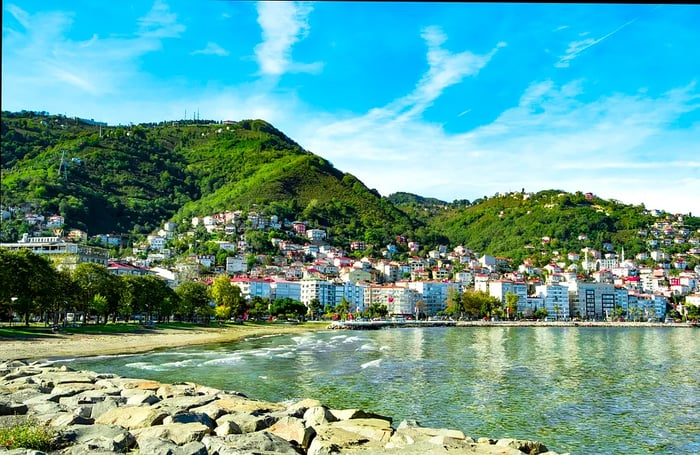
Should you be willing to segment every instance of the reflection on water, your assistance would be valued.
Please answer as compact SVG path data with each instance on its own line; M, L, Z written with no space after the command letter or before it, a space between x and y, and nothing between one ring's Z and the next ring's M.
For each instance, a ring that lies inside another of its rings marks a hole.
M692 329L634 328L550 328L485 327L479 328L433 328L372 331L323 332L249 340L240 343L203 346L139 355L75 360L71 366L169 382L192 381L223 389L241 391L254 398L276 401L313 397L334 408L362 408L401 419L416 419L424 425L460 429L471 436L511 437L542 440L552 450L577 454L619 453L659 453L692 454L700 452L700 331Z

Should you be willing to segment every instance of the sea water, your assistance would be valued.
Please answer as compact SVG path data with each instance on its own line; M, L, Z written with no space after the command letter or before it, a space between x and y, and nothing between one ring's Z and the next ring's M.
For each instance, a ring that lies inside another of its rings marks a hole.
M700 330L689 328L489 327L451 328L408 328L367 331L322 331L299 335L264 337L240 342L164 350L145 354L87 358L67 362L71 367L168 382L188 381L226 390L239 391L254 399L279 401L315 398L333 408L357 408L393 417L396 423L404 419L416 419L421 425L457 429L472 437L506 437L540 440L551 450L579 454L700 454Z

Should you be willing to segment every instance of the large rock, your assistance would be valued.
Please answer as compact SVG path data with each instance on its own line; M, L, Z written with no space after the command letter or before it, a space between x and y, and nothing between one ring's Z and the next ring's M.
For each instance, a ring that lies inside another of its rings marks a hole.
M373 453L383 453L384 448L384 444L380 442L354 432L348 431L342 428L332 427L330 424L314 427L316 434L307 451L307 455L326 455L340 453L345 453L350 450L359 449Z
M169 440L178 445L183 445L195 441L201 441L204 436L210 433L209 427L200 423L174 423L165 425L157 425L145 428L134 429L132 432L136 438L140 447L142 445L142 441L150 439L164 439Z
M135 429L148 427L161 424L168 414L160 410L149 407L124 406L110 409L95 419L95 424L110 425L119 425L128 429Z
M139 453L146 455L208 455L208 452L204 444L198 441L194 441L181 446L179 446L171 441L166 439L161 439L155 438L141 441L139 448Z
M501 447L507 447L514 448L520 451L525 453L534 455L543 453L548 451L545 445L539 442L535 441L525 440L521 440L508 438L504 438L498 440L494 445Z
M293 444L281 438L266 431L237 435L229 435L224 438L207 436L202 441L209 451L210 454L227 455L257 454L262 455L286 454L291 455L297 455L305 453Z
M101 425L76 425L66 427L59 432L58 442L64 444L79 444L94 451L103 451L123 453L136 446L136 439L129 431L119 426Z
M345 409L339 410L331 409L330 411L333 416L338 420L345 420L367 418L374 418L378 419L387 420L391 425L392 418L373 413L367 412L360 409Z
M260 431L268 428L275 423L278 419L270 414L258 412L235 412L225 415L216 420L218 427L228 421L234 422L241 432L242 433L250 433Z
M287 416L282 418L267 429L267 431L288 441L295 443L305 449L308 449L313 438L316 434L315 430L311 427L306 426L304 420L294 417Z
M333 422L338 420L330 411L329 409L324 406L314 406L307 409L303 415L303 419L306 421L308 426L313 426L324 425L328 423Z

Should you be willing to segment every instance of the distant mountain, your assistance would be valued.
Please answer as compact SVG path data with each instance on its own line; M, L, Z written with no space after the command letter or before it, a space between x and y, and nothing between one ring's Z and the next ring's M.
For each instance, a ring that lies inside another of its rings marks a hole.
M630 255L648 248L638 233L656 220L643 206L628 205L587 194L548 190L535 193L511 193L485 198L447 202L400 191L384 198L352 175L339 170L321 156L310 153L264 120L243 120L238 122L182 121L124 126L109 126L86 120L29 112L2 112L2 158L1 205L5 208L32 204L38 212L64 215L69 225L92 233L132 233L140 236L152 232L168 219L188 226L191 218L231 210L256 211L285 219L307 221L310 225L327 229L331 242L347 247L352 240L362 240L381 247L401 236L429 248L440 244L455 246L461 244L477 252L522 259L529 256L549 260L556 252L580 251L585 246L600 249L603 242L610 242ZM0 238L12 241L28 227L9 222L2 225ZM684 222L693 232L700 227L700 218L685 216Z

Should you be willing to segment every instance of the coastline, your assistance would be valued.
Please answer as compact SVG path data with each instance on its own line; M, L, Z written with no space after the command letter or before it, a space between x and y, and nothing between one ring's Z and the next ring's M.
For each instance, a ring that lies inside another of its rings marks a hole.
M548 322L526 321L433 321L389 322L381 321L376 323L364 322L309 323L296 325L249 325L218 327L195 327L188 329L157 329L134 333L106 334L95 333L89 334L49 334L41 337L5 338L0 337L0 359L16 360L63 359L104 355L116 355L128 353L141 353L161 349L206 344L233 342L253 337L271 336L331 329L374 329L412 327L451 326L468 328L473 327L593 327L616 328L694 328L698 326L688 323L611 322Z
M142 353L165 348L172 348L193 345L233 342L249 338L307 332L327 329L327 324L280 325L248 325L217 327L195 327L188 329L154 329L137 333L103 334L99 333L83 334L50 334L40 337L4 338L0 337L0 359L13 360L35 360L44 359L51 360L104 355L114 355L130 353Z

